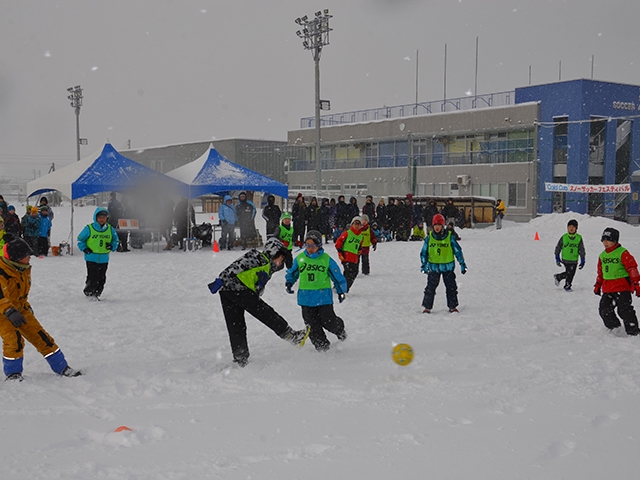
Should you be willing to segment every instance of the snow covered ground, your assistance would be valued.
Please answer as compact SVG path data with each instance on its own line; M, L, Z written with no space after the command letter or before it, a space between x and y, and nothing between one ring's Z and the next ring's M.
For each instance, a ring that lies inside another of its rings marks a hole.
M0 478L4 480L45 479L302 479L383 479L404 477L442 479L569 479L636 478L639 445L640 339L606 331L597 313L598 298L592 292L601 231L614 221L566 214L541 217L523 225L505 221L504 229L463 230L461 243L470 272L459 278L460 314L448 314L441 284L432 315L422 314L421 300L426 278L419 270L420 243L387 242L371 255L372 275L358 277L346 301L335 308L346 324L349 338L324 354L317 353L309 343L302 350L285 343L252 317L247 317L251 362L245 369L231 367L230 349L218 297L209 293L206 284L242 252L153 252L149 249L113 254L102 302L93 302L82 296L85 266L81 255L33 259L32 305L36 314L64 351L71 366L84 370L82 378L58 378L30 345L26 347L24 383L0 382ZM587 250L587 266L577 273L571 294L554 285L554 248L570 217L578 219ZM304 325L294 296L284 292L284 275L281 271L269 284L263 297L297 329ZM391 361L391 348L398 342L410 343L415 351L414 363L402 368ZM622 243L640 260L640 229L618 223ZM54 244L68 237L69 211L57 207L53 236ZM91 216L94 207L76 209L76 235ZM114 432L118 426L128 426L131 431ZM332 243L326 250L336 256Z

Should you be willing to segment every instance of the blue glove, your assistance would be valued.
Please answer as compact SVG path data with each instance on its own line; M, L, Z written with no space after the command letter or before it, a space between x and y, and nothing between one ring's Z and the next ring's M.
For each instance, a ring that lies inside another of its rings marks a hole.
M288 282L285 284L286 290L286 291L288 294L292 294L296 293L292 290L293 284L292 284Z
M219 278L218 278L213 282L209 284L208 283L208 287L212 294L213 294L217 293L224 284L224 282Z
M257 274L258 279L255 285L256 291L256 292L261 293L264 289L266 285L267 282L269 281L270 277L268 273L264 271L258 271Z
M581 257L580 263L578 268L581 269L584 267L586 260L584 257Z
M338 294L338 298L340 304L341 303L345 300L346 296L344 293L340 293L342 294Z
M556 255L555 257L556 263L558 267L562 267L563 265L562 263L559 255Z
M464 275L466 274L467 270L467 269L466 265L462 264L464 265L461 265L461 274Z

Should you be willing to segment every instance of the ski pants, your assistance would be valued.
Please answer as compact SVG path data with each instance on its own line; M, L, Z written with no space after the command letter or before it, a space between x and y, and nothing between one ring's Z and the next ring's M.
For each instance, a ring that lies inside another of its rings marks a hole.
M358 274L359 267L359 263L343 262L342 265L343 265L344 275L347 282L347 291L348 293L355 280Z
M235 242L235 225L227 224L222 225L221 234L219 245L220 249L225 249L225 248L229 250L233 249Z
M46 358L56 373L61 373L67 365L65 360L54 340L44 329L34 315L30 308L20 310L20 312L25 319L26 323L17 328L4 316L0 316L0 334L3 344L3 364L5 375L22 372L22 366L24 350L24 340L26 340L34 346L38 352ZM65 363L59 366L60 361Z
M288 249L285 255L284 262L287 269L291 268L293 264L293 257L292 250L290 250Z
M576 273L577 268L578 264L574 262L566 262L562 261L565 267L565 271L560 273L555 276L560 281L565 279L565 287L570 288L572 287L572 282Z
M325 351L329 349L330 343L325 334L324 329L337 336L343 333L345 329L343 320L336 315L332 304L313 307L307 306L301 306L304 323L310 327L309 339L318 351Z
M359 259L361 259L362 265L362 273L365 275L369 275L370 271L370 262L369 253L364 253L360 255L359 254Z
M249 352L246 331L245 311L249 313L281 337L287 332L289 325L286 320L282 317L270 306L266 303L254 292L249 290L239 291L222 290L217 293L219 293L229 336L232 353L235 360L246 360L249 356Z
M422 305L425 308L431 310L434 302L436 290L439 284L441 275L446 289L447 305L449 309L456 308L458 305L457 288L455 272L453 271L441 272L430 271L427 275L427 284L424 291L424 295Z
M605 325L608 329L613 329L621 326L620 320L616 315L615 310L617 307L617 313L624 323L626 333L629 335L638 335L640 332L636 313L632 304L632 294L628 291L623 292L603 293L599 305L599 313Z
M85 286L83 291L86 296L101 296L106 280L106 274L108 266L108 263L99 263L87 261L86 263L87 271L87 276Z

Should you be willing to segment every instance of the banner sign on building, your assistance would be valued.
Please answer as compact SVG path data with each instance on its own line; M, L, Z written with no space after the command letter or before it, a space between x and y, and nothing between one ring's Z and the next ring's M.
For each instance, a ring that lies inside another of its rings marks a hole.
M631 188L630 184L606 185L589 185L567 184L545 182L545 191L552 192L560 192L583 193L591 194L592 193L631 193Z

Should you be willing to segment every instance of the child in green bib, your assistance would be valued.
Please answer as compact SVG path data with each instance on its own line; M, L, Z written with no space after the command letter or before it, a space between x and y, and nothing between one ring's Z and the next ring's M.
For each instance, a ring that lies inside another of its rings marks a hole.
M564 291L571 291L572 287L572 283L577 268L581 269L585 266L586 255L583 241L581 235L577 233L578 227L578 222L574 219L570 219L567 225L567 232L559 240L555 248L555 258L557 266L561 267L564 266L565 271L558 274L554 274L554 279L557 287L563 279L565 280Z

